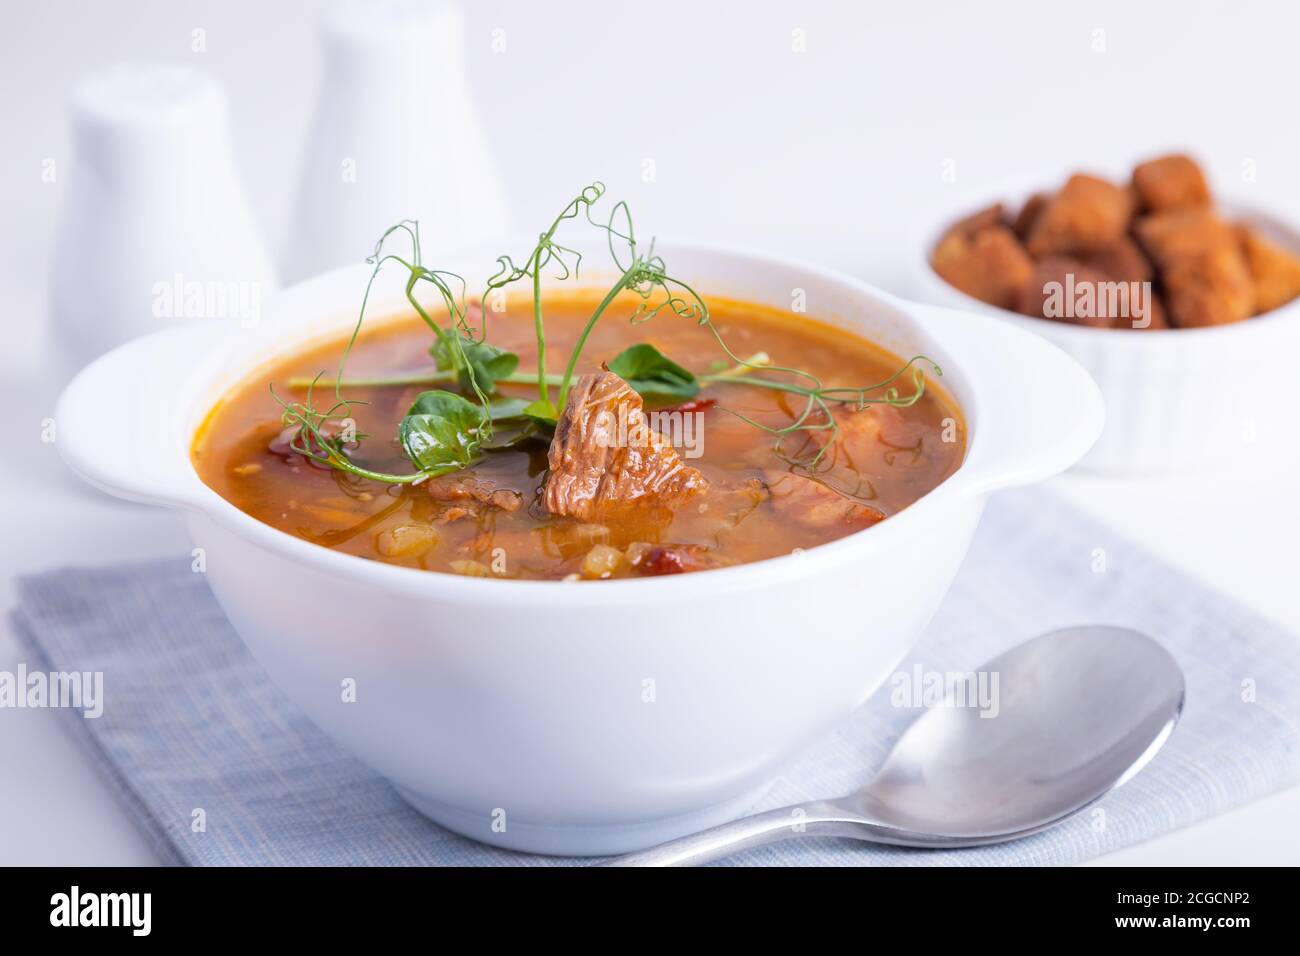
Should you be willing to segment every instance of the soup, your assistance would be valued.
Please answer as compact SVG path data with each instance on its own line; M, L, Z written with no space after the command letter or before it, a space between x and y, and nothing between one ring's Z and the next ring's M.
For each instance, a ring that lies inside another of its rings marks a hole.
M954 405L929 377L897 376L906 363L863 339L807 317L732 301L709 300L710 325L670 312L638 325L626 321L638 299L625 291L585 340L567 398L552 424L522 415L496 427L468 464L457 462L425 479L397 483L367 476L410 473L413 451L447 452L444 433L407 420L431 389L456 389L430 362L430 326L413 314L366 323L351 348L341 393L350 403L331 419L319 418L319 437L337 450L323 450L286 422L267 385L286 400L304 395L304 382L338 364L347 339L317 343L252 375L215 406L194 440L191 459L204 483L256 520L318 545L384 563L483 577L568 580L640 577L727 567L817 546L886 520L934 488L959 466L965 450L965 428ZM601 296L578 293L544 296L546 355L568 357ZM517 370L538 368L532 301L510 299L502 313L489 312L488 338L495 348L518 356ZM496 380L492 408L511 411L538 396L538 386L519 371ZM891 385L850 398L847 389L888 381ZM318 381L314 391L334 401L333 385Z

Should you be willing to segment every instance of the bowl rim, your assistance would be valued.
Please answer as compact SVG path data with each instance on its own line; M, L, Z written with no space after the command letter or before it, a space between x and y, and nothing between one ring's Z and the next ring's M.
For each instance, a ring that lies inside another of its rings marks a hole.
M1044 191L1042 176L1020 174L1002 178L973 193L966 211L953 213L949 205L941 211L937 203L929 207L911 231L912 271L922 288L939 295L955 307L972 309L1016 323L1018 327L1076 342L1119 344L1119 348L1143 349L1164 348L1172 341L1183 340L1209 344L1216 340L1283 331L1279 327L1300 320L1300 297L1271 310L1228 325L1153 330L1155 335L1133 334L1139 330L1090 327L1029 316L982 301L945 281L931 266L931 254L941 236L958 220L997 202L1015 209L1032 195ZM1214 209L1230 220L1245 218L1266 225L1271 231L1289 236L1295 250L1300 251L1300 225L1260 206L1257 202L1239 197L1235 192L1215 189ZM1077 169L1073 172L1089 172L1094 170ZM1127 182L1127 174L1117 178Z

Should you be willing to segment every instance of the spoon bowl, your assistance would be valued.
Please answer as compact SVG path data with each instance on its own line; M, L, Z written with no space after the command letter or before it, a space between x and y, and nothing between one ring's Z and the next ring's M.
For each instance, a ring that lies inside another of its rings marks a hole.
M613 861L613 865L686 865L707 862L752 846L801 835L840 836L903 846L952 847L983 845L1016 839L1053 826L1092 804L1140 771L1168 739L1182 711L1186 685L1179 665L1163 647L1139 632L1118 627L1087 626L1058 630L1027 641L988 662L966 680L982 682L978 706L963 706L974 699L951 687L943 705L929 709L900 738L878 774L861 789L848 796L769 811Z

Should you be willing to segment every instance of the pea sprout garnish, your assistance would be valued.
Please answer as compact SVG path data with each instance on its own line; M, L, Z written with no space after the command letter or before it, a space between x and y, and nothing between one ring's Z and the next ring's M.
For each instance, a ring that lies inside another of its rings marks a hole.
M762 351L743 359L734 352L712 321L708 305L690 284L672 274L651 241L639 242L627 202L619 201L602 220L593 210L606 191L602 183L589 184L560 211L521 263L504 254L497 258L497 270L486 282L481 302L522 281L530 284L537 353L537 369L520 372L518 356L488 343L488 308L479 308L480 325L471 324L464 279L455 273L423 266L418 223L407 219L385 231L367 261L373 265L359 314L332 382L334 403L318 411L312 398L323 377L290 380L290 386L307 392L300 402L280 401L285 426L296 430L290 443L295 452L357 477L395 484L412 484L468 467L490 451L535 436L546 436L565 406L584 350L595 326L626 293L639 299L627 322L638 326L667 313L707 328L725 357L706 373L691 373L647 343L634 344L606 365L646 398L688 400L708 385L731 384L783 392L804 399L788 424L773 426L722 406L718 408L774 436L773 453L782 461L805 472L817 474L838 437L837 406L861 410L875 403L910 408L925 395L925 368L940 376L940 367L925 356L915 356L884 381L861 387L828 387L813 372L778 364ZM405 298L435 337L429 349L436 371L349 379L344 370L363 323L374 284L381 270L391 262L406 271ZM561 374L548 373L542 281L578 279L583 255L557 238L565 224L581 221L603 233L618 276L582 326ZM350 417L355 400L344 398L343 388L425 385L450 386L421 393L398 426L398 440L416 470L400 475L370 471L351 459L363 435L344 441L326 427L330 420ZM498 395L498 384L536 384L537 398L530 402ZM440 325L418 294L431 288L447 317L447 325ZM809 439L792 454L786 444L793 435ZM404 255L391 250L391 241L405 239L410 249ZM494 427L508 422L509 439L495 440ZM911 394L901 394L898 382L911 379Z

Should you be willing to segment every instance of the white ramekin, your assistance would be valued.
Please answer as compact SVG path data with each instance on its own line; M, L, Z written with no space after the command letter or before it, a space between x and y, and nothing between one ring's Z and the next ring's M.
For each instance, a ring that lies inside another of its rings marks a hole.
M185 511L196 547L205 549L208 581L234 626L277 684L323 729L391 781L413 805L441 824L480 841L542 853L599 854L641 848L735 816L759 796L789 758L864 701L898 664L932 616L959 567L990 491L1052 476L1077 462L1100 434L1104 409L1096 386L1076 363L1041 339L992 319L904 302L850 278L808 265L716 247L666 242L659 247L674 270L707 292L786 308L801 289L809 313L866 335L900 355L923 353L939 361L968 422L969 448L960 470L913 506L871 529L799 554L706 573L597 583L484 580L390 566L322 548L257 522L201 483L188 458L193 433L222 390L271 357L350 324L367 271L340 270L285 290L269 303L261 327L247 331L213 324L162 331L112 351L81 372L58 403L59 447L71 467L91 483L120 496ZM441 265L481 279L481 269L455 258ZM356 702L344 703L340 685L355 680Z
M1300 361L1300 299L1265 314L1229 326L1149 332L1089 328L1021 315L984 303L949 285L930 266L930 253L952 222L1001 200L1014 215L1019 203L1035 191L1019 179L986 197L925 217L913 238L911 295L919 300L997 316L1003 321L1046 338L1076 359L1094 377L1106 400L1107 418L1104 434L1078 467L1101 473L1136 475L1160 473L1230 463L1243 454L1257 455L1264 442L1291 447L1293 387L1290 378ZM1248 222L1291 248L1300 251L1300 233L1278 219L1246 203L1219 202L1226 218Z

